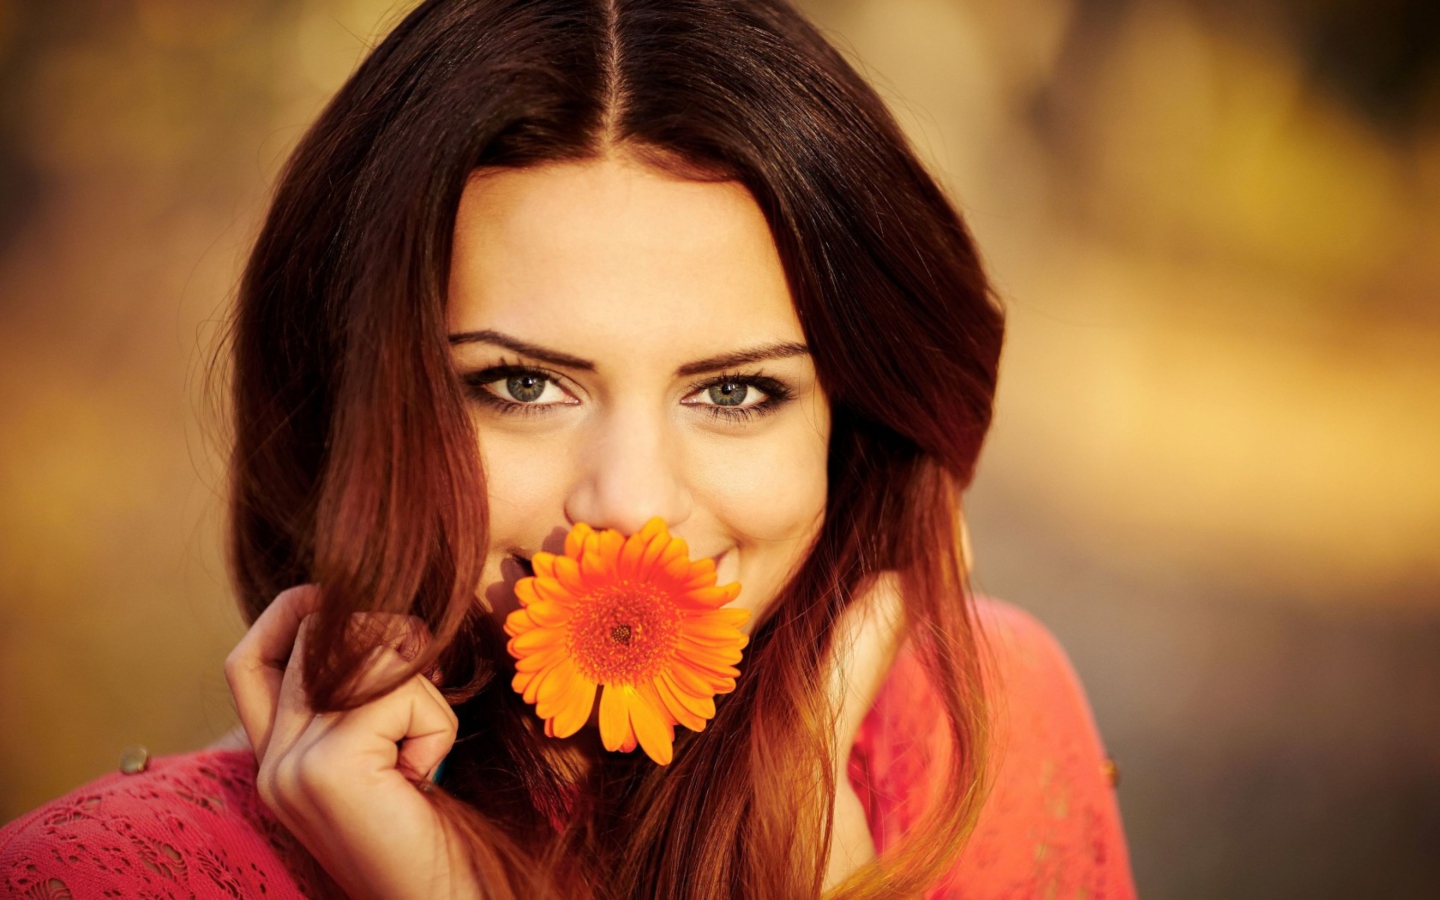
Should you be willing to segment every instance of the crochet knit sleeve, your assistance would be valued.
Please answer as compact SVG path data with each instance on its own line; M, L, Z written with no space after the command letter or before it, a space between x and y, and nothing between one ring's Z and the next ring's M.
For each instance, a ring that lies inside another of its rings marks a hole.
M1007 604L982 599L979 606L981 624L994 664L989 677L993 744L990 768L992 788L973 834L941 884L926 896L931 900L981 900L1022 897L1078 897L1133 900L1135 894L1113 781L1114 771L1104 751L1080 682L1056 639L1035 618ZM900 842L920 820L940 788L938 759L950 749L943 709L918 658L902 651L862 728L851 757L849 775L865 808L878 853Z
M79 898L291 898L317 896L326 891L326 880L316 864L263 807L254 788L255 762L249 751L206 751L151 760L147 771L131 775L116 773L100 778L0 828L0 896L44 900Z

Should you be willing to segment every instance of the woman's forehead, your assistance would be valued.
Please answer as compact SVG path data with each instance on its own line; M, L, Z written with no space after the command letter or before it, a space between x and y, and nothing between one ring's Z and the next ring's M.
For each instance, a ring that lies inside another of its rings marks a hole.
M725 346L741 347L776 341L803 342L784 271L765 218L747 190L736 182L686 181L620 156L597 160L480 171L468 183L457 216L449 295L450 333L496 330L595 360L660 349L679 358Z

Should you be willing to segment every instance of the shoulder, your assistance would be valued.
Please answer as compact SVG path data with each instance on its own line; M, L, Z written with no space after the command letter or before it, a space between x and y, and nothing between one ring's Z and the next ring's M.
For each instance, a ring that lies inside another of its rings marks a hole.
M1090 896L1124 900L1135 896L1116 797L1105 770L1107 757L1080 682L1059 642L1035 617L1009 604L979 597L976 608L987 680L986 695L991 724L991 747L986 773L990 792L970 841L943 883L930 897ZM863 800L878 850L896 843L918 825L940 787L935 760L951 750L942 705L923 664L908 647L897 656L852 753L850 776Z
M117 896L196 897L303 896L301 888L289 865L304 861L303 851L265 810L254 789L255 763L250 753L241 751L206 751L152 759L144 773L107 775L37 809L0 828L0 896Z
M1105 751L1082 686L1063 648L1047 628L1030 614L1003 602L981 598L976 604L989 670L987 698L991 706L993 742L989 769L991 792L953 880L967 887L967 896L1012 896L1016 895L1134 897L1128 854Z
M975 604L987 674L987 698L998 723L1010 724L1010 741L1027 742L1045 735L1073 742L1100 744L1084 689L1059 641L1036 617L1012 604L981 597Z

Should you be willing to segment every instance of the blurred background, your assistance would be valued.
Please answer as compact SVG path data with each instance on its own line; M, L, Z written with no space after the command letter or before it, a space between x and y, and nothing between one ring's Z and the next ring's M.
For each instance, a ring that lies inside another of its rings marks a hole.
M1440 4L1423 0L803 0L802 5L875 83L970 219L1010 312L996 427L968 504L981 589L1034 611L1068 647L1123 776L1119 793L1142 897L1440 897ZM205 370L277 168L328 96L409 5L360 0L0 0L0 822L112 769L127 743L166 754L200 747L234 723L219 663L243 630L226 585L220 541L224 423L208 397Z

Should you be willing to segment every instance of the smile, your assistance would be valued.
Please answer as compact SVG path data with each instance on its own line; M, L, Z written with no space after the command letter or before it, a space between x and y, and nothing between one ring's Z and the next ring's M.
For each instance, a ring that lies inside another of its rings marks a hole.
M525 577L533 577L535 573L531 560L517 552L512 551L508 556L519 565Z

